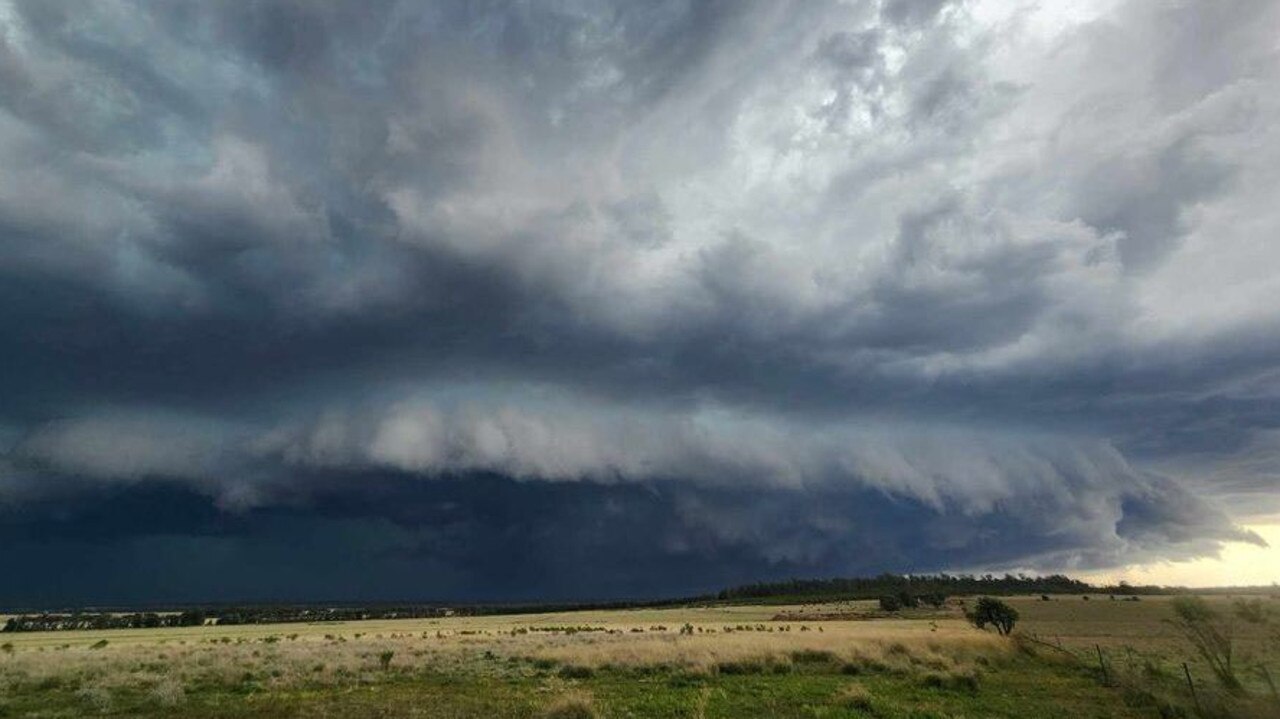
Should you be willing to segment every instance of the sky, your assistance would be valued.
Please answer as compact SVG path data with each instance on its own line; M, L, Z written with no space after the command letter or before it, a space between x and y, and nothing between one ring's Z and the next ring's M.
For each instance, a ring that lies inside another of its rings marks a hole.
M751 581L891 572L1026 571L1190 585L1280 582L1280 18L1280 2L899 0L524 2L0 0L0 567L0 606L267 600L562 600L686 595Z

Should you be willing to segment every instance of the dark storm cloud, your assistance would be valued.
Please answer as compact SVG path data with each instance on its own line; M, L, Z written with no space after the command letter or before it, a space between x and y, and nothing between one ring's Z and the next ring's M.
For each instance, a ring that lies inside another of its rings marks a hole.
M519 482L491 475L456 476L425 482L398 474L328 477L328 486L303 508L285 505L227 514L188 490L151 485L99 492L55 504L33 503L3 525L0 561L25 582L5 584L0 601L10 606L87 602L120 604L276 598L307 600L513 600L656 597L717 590L741 582L847 572L923 571L940 566L1062 566L1058 551L1071 552L1073 569L1092 568L1148 552L1169 557L1165 522L1142 523L1156 514L1178 514L1184 509L1157 495L1126 498L1129 511L1143 519L1118 525L1082 559L1068 541L1044 535L1037 512L1004 507L979 525L938 508L861 489L833 488L814 492L712 488L685 483L659 485ZM1197 513L1177 517L1194 522L1178 530L1203 543L1223 538Z
M556 556L611 542L650 573L590 591L635 594L669 565L709 578L747 578L753 562L794 573L981 566L1093 567L1213 552L1220 541L1256 541L1233 522L1274 512L1280 383L1275 247L1280 156L1275 4L1183 5L1124 2L1086 19L986 3L408 3L390 2L0 3L0 501L45 510L112 492L121 528L141 513L128 497L192 508L190 525L118 534L121 543L187 536L191 553L223 558L290 533L351 537L352 546L415 546L369 575L433 561L455 595L520 594L495 581L503 548L550 531L542 523L492 515L451 529L472 555L430 543L449 521L431 513L403 522L377 493L385 482L462 505L544 502L548 518L588 496L591 515L615 500L632 511L638 538L699 518L693 558L599 534L565 534L536 552ZM368 506L359 517L328 517L333 497ZM76 542L22 524L25 544ZM901 525L929 541L871 541ZM777 512L746 499L765 491ZM243 573L242 594L265 575Z

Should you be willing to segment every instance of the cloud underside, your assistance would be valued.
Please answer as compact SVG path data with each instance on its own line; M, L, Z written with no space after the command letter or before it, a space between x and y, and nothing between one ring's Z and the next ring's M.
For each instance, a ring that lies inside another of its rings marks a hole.
M1093 568L1212 554L1226 541L1261 541L1238 523L1280 511L1280 245L1280 59L1276 3L1094 2L1068 8L973 1L509 4L364 2L75 3L0 1L0 532L34 602L93 593L41 568L43 557L148 556L184 597L206 591L195 566L229 579L225 596L320 594L347 576L355 594L482 596L572 595L572 566L588 567L594 595L653 594L767 576L982 567ZM124 562L100 560L99 580L126 593ZM264 567L317 567L314 582ZM324 556L340 555L368 568L333 569ZM183 521L153 518L165 506Z

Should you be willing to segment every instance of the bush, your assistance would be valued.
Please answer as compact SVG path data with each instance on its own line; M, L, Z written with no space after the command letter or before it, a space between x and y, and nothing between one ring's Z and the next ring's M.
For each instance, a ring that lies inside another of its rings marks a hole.
M185 691L181 683L176 679L172 677L166 677L154 686L151 693L153 698L163 706L171 707L182 703L185 699Z
M758 661L746 660L748 661L728 662L721 662L716 665L717 674L728 675L738 675L761 674L765 673L766 668L764 664Z
M89 646L89 649L96 650L104 648L108 645L108 640L102 639Z
M879 604L882 611L889 612L897 612L903 607L898 596L894 595L884 595L879 600Z
M800 664L805 663L826 663L835 661L836 657L832 652L824 650L805 649L792 652L790 656L793 662Z
M83 686L75 692L75 696L82 701L87 704L100 713L106 713L111 707L112 699L109 690L100 684L90 684Z
M558 674L561 678L570 679L589 679L594 675L594 671L589 667L585 666L567 665L559 670Z
M860 710L866 712L871 711L873 707L873 700L872 695L863 685L856 683L852 683L842 688L838 694L838 702L844 706Z
M546 719L596 719L599 715L594 707L591 696L582 694L574 693L560 697L546 708L542 715Z
M382 670L388 670L395 653L393 650L385 650L379 654L379 664Z
M978 629L985 629L987 624L993 625L1001 635L1010 635L1019 617L1017 610L1000 600L990 597L980 597L973 610L967 613L967 617Z
M1206 662L1223 687L1234 694L1240 692L1242 687L1235 673L1233 662L1233 641L1232 622L1224 619L1201 598L1194 596L1177 597L1171 602L1176 618L1167 621L1181 632Z
M927 593L919 597L920 602L936 608L940 608L945 604L947 597L944 593L937 592Z
M977 693L979 688L978 676L974 672L948 672L932 671L922 675L921 682L924 686L937 689L946 689L971 693Z

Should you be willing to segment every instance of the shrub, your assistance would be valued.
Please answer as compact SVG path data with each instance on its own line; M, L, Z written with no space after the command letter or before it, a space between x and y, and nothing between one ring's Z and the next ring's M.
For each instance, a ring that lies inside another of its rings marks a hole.
M938 592L933 592L922 595L918 598L920 602L936 608L940 608L945 604L947 597L945 594Z
M839 703L845 706L863 711L871 711L873 706L873 698L871 693L862 685L858 683L852 683L840 689L837 699Z
M1223 687L1234 693L1241 691L1242 687L1235 673L1233 662L1233 635L1231 622L1224 619L1201 598L1192 595L1174 599L1171 604L1176 618L1166 621L1179 630L1206 662Z
M10 642L6 642L0 646L0 651L2 651L6 654L12 654L14 651L14 645Z
M766 668L764 664L758 661L741 661L739 662L722 662L716 665L717 673L725 675L736 675L759 674L765 673Z
M951 673L949 679L950 686L955 690L973 693L977 693L979 689L979 683L978 674L973 671L960 671Z
M590 695L574 693L560 697L545 709L542 715L545 719L596 719L599 715L595 709Z
M793 662L798 663L824 663L833 662L836 657L832 652L824 650L805 649L792 652L790 656Z
M979 687L976 673L970 672L950 672L932 671L921 675L921 682L924 686L937 689L947 689L972 693L976 693Z
M993 625L1001 635L1010 635L1019 617L1017 610L1000 600L990 597L980 597L973 610L967 613L967 617L978 629L984 629L988 623Z
M185 692L181 683L176 679L172 677L166 677L159 682L152 690L151 694L161 705L170 707L175 706L181 703L185 700Z
M384 650L379 655L379 664L382 670L388 670L395 653L393 650Z
M947 679L942 673L933 671L925 673L921 676L920 680L923 685L927 687L940 689L945 687L947 683Z
M106 647L109 643L105 638L96 642L89 647L90 649L95 650L101 649Z
M111 707L111 695L108 689L98 684L92 684L83 686L75 692L76 697L87 704L100 713L106 713Z
M594 671L588 666L566 665L559 670L558 674L561 678L570 679L589 679L594 675Z
M882 611L889 612L898 612L902 607L900 599L895 595L887 595L880 597L879 604Z

